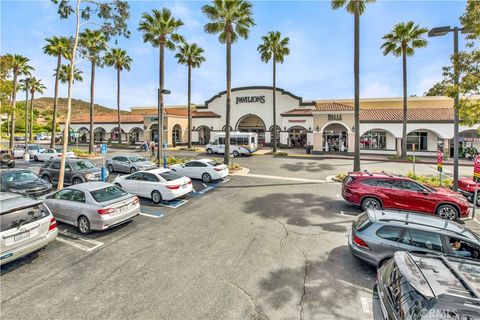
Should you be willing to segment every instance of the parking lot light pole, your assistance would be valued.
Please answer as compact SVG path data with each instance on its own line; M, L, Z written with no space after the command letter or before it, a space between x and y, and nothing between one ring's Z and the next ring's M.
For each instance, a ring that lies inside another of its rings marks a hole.
M458 109L459 97L457 93L454 99L454 149L453 182L453 191L458 192L458 182L459 150L459 120ZM459 49L458 40L458 35L459 31L463 31L463 28L456 27L452 28L448 26L439 27L433 28L428 32L428 36L431 37L443 36L453 31L454 37L454 63L455 61L458 54ZM454 85L458 85L459 79L456 63L454 65Z
M166 89L160 89L159 87L158 92L158 108L157 112L158 120L158 144L157 159L158 167L162 167L161 162L161 160L166 161L163 156L164 151L163 150L163 142L164 138L163 132L164 134L163 125L163 116L164 108L163 95L166 94L166 95L171 94L171 91ZM165 164L164 162L164 168L166 165L166 163ZM167 136L167 140L168 142L168 138Z

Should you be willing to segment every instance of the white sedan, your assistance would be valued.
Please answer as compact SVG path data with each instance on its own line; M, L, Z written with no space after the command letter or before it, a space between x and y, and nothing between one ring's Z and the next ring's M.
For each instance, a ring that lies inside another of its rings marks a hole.
M51 148L35 155L34 158L35 161L44 161L53 160L61 157L62 155L62 151L64 151L60 148L57 149ZM66 157L70 158L75 156L74 152L68 151L67 150Z
M211 159L201 159L199 160L192 160L187 162L183 164L178 164L170 166L170 169L179 173L180 174L190 178L199 179L203 180L205 182L210 182L214 180L222 179L228 176L229 172L228 166L217 162Z
M114 179L113 183L128 192L139 196L152 199L153 202L157 204L165 200L172 200L185 195L193 191L193 188L191 179L180 175L172 170L161 168L145 171L138 171L129 175L121 176Z
M46 150L37 144L28 144L27 147L30 158L32 158L39 153L40 153ZM22 146L18 146L18 148L14 149L13 153L15 158L23 158L25 153L25 146L21 147Z

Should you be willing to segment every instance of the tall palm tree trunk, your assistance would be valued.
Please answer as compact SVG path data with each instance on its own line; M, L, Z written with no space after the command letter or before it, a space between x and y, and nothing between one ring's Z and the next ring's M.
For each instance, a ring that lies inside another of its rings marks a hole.
M158 124L159 122L158 131L158 148L157 159L160 166L161 161L163 158L163 139L164 141L163 133L164 135L163 126L163 109L164 103L163 99L164 81L164 45L163 41L160 45L160 76L159 74L160 80L159 105L158 114Z
M402 159L406 159L407 157L407 102L407 67L406 46L402 44L402 48L403 70L403 121L402 144Z
M224 160L224 164L230 165L230 124L231 102L231 35L230 31L227 31L226 55L226 87L227 85L226 92L226 110L225 143Z
M277 153L277 140L276 111L276 57L274 53L273 58L273 85L272 89L273 89L272 95L273 105L273 153Z
M32 91L31 94L30 111L30 133L29 140L32 141L33 141L33 121L34 115L33 111L34 105L34 97L35 91Z
M17 84L18 74L14 72L13 79L13 83L12 104L12 108L11 125L10 132L11 132L10 136L9 145L9 149L13 150L14 144L15 125L16 117L16 98Z
M120 69L117 69L117 107L118 133L119 131L118 139L118 143L121 144L122 140L122 136L121 138L122 132L121 128L120 109Z
M359 84L359 67L360 43L359 45L360 39L359 40L360 30L360 2L355 0L354 25L354 119L355 126L354 137L354 158L353 171L360 171L360 151L359 147L360 135L360 106L359 97L360 93Z
M26 85L25 107L25 153L27 150L28 137L29 125L29 115L28 104L29 100L28 99L28 82Z
M188 99L187 97L188 106L188 149L192 148L191 137L191 92L191 66L189 63L188 68Z
M90 133L89 149L89 153L93 153L94 145L94 88L95 68L95 61L91 61L91 71L90 102L90 130L89 135Z
M58 98L59 78L59 72L61 65L61 55L59 54L57 58L57 66L55 78L55 86L53 110L52 123L52 131L51 135L50 148L54 148L55 146L56 127L57 115Z
M64 129L63 136L63 150L62 154L57 187L57 190L61 190L63 188L65 169L66 157L66 153L69 141L68 136L71 117L72 86L74 73L75 61L75 53L77 49L78 41L78 37L80 25L80 4L81 0L77 0L76 5L76 27L72 51L72 56L70 60L70 73L68 82L67 101L67 112ZM59 69L56 70L59 71Z

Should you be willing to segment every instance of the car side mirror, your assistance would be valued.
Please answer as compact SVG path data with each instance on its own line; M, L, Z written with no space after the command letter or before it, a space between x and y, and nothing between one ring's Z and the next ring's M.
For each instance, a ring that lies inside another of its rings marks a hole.
M430 192L427 190L426 189L419 191L419 192L425 195L428 195Z

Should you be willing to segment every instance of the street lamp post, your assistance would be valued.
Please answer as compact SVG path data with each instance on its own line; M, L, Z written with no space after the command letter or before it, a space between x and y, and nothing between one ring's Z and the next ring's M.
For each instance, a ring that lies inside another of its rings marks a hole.
M454 141L453 146L454 146L453 185L453 191L458 192L458 185L459 145L459 120L458 109L459 99L458 92L454 98ZM428 32L428 36L431 37L443 36L453 31L454 39L454 62L455 62L459 51L458 36L459 31L463 31L463 28L456 27L452 28L448 26L439 27L433 28ZM456 63L454 63L454 84L458 86L459 78Z

